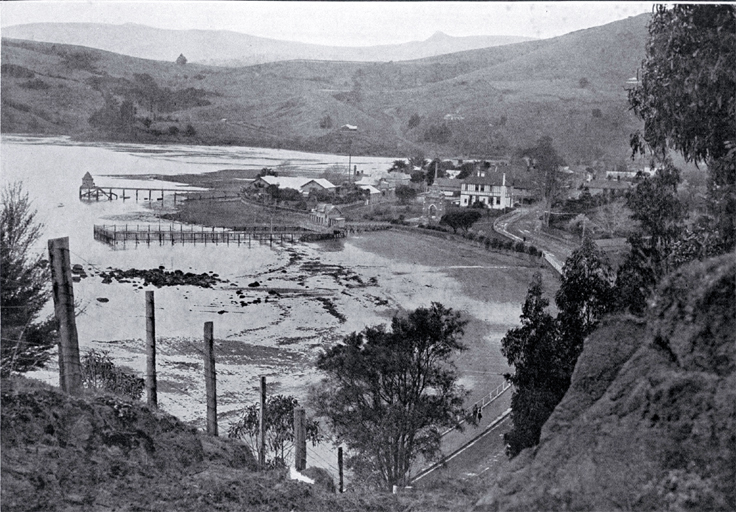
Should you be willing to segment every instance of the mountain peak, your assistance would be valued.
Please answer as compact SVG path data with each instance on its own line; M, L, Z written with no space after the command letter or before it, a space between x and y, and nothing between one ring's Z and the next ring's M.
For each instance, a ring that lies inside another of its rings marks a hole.
M434 41L445 41L449 39L452 39L452 37L448 35L441 31L436 31L431 37L426 40L427 42Z

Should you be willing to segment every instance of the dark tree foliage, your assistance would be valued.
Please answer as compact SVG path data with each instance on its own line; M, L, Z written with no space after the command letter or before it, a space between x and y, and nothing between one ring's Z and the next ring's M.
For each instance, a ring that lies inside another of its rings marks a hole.
M407 161L406 161L402 159L398 160L394 160L392 166L389 170L389 172L400 171L402 172L408 170L410 165Z
M271 168L263 167L259 172L256 177L257 178L264 176L272 176L277 177L278 173Z
M459 209L444 214L440 220L440 225L445 225L453 229L456 234L459 227L465 231L467 231L476 222L482 217L482 213L475 209Z
M333 121L330 115L325 115L320 119L319 126L322 129L331 129L333 126Z
M576 362L583 348L583 341L597 326L601 317L613 309L615 275L609 264L606 256L589 237L585 237L581 246L570 255L564 264L561 285L555 296L555 302L559 311L557 318L561 339L558 349L562 355L561 360L565 366L561 369L570 377Z
M266 464L271 467L284 467L288 464L287 459L293 449L294 437L294 410L300 406L298 400L292 396L276 395L268 398L266 402L265 430L266 442ZM242 440L249 446L253 453L258 453L260 442L260 404L256 403L245 408L240 419L231 425L228 431L228 437ZM306 418L306 430L307 438L313 446L322 441L319 425L314 419Z
M528 158L530 162L530 168L535 174L536 187L538 196L544 200L546 204L545 224L549 226L549 212L553 203L559 195L561 190L561 177L558 169L565 164L564 160L558 154L552 143L552 139L546 136L539 139L535 146L521 151L521 155Z
M650 244L646 243L638 232L628 238L631 250L617 272L616 283L614 292L615 302L614 308L619 311L627 311L638 316L643 316L647 306L647 299L657 283L657 274L651 262L655 260Z
M410 181L413 183L421 183L425 181L425 173L421 171L415 171L417 172L412 172L410 176L411 176Z
M420 152L409 158L409 162L412 168L414 167L418 167L422 169L426 166L427 162L423 153Z
M48 262L40 255L34 253L34 245L40 240L43 226L36 218L37 212L32 207L31 200L19 182L5 186L2 192L2 211L0 215L0 291L2 296L1 309L1 361L0 372L4 376L12 372L24 372L44 365L50 356L48 352L55 344L55 323L50 320L39 322L37 317L50 297Z
M408 128L411 129L416 127L420 124L421 120L421 118L417 113L413 113L410 117L408 121Z
M514 374L505 377L516 386L512 402L512 414L513 428L505 438L509 455L513 457L523 449L537 445L542 426L569 388L574 367L582 350L585 337L595 329L601 317L613 308L613 273L603 253L599 251L590 239L586 238L580 248L576 249L566 261L563 270L562 282L555 299L559 312L555 319L545 310L550 302L542 296L541 275L535 274L521 312L522 326L508 331L502 342L502 352L515 370Z
M121 104L113 97L107 96L105 105L100 109L94 112L88 120L89 124L94 127L100 129L113 133L129 133L133 131L136 120L136 109L132 101L126 99Z
M471 176L474 170L474 164L471 162L464 162L460 167L461 172L455 179L461 180Z
M420 452L428 459L436 458L440 449L441 430L455 425L463 413L462 407L465 394L457 384L457 376L451 360L455 353L466 348L459 341L466 322L460 319L460 314L435 302L429 308L419 308L404 317L393 317L390 331L383 326L368 327L359 333L353 333L321 356L316 366L328 375L312 399L321 415L327 419L338 438L356 455L348 458L348 463L365 482L371 475L378 476L383 486L405 485L412 462Z
M639 222L642 234L647 240L653 258L652 263L658 278L673 269L671 258L675 242L679 239L683 232L683 222L686 216L686 211L677 194L677 187L680 182L679 171L667 161L664 166L659 169L653 177L638 179L635 189L627 195L626 205L632 212L631 218Z
M504 436L509 457L517 455L522 449L536 445L543 425L569 386L569 379L563 368L570 366L559 359L561 356L557 349L559 337L557 322L546 310L550 301L542 296L543 292L541 274L535 273L522 308L521 327L510 329L501 341L502 353L514 369L514 373L505 376L515 387L512 399L512 430Z
M711 182L709 196L715 216L713 225L718 232L721 252L732 250L736 244L736 114L736 6L729 4L676 4L669 7L662 5L656 7L649 25L649 36L639 84L629 92L629 101L634 111L644 122L644 132L632 134L632 147L635 153L650 148L658 158L663 158L671 148L681 152L688 161L703 162L708 166Z
M452 131L449 126L444 123L440 125L433 125L428 128L425 132L423 138L425 142L431 142L439 144L446 144L451 140L452 136Z
M615 289L615 309L629 312L636 315L642 315L646 308L646 302L661 277L683 263L714 254L714 244L707 250L697 250L697 241L690 236L686 236L687 244L683 244L683 238L688 232L683 223L686 215L685 208L677 194L677 186L680 181L679 171L666 160L664 166L652 177L638 177L635 188L627 195L626 204L632 212L632 219L639 221L640 230L628 237L631 250L618 270Z
M398 198L401 204L407 204L417 196L417 193L415 189L407 185L400 185L396 187L395 192L396 197Z

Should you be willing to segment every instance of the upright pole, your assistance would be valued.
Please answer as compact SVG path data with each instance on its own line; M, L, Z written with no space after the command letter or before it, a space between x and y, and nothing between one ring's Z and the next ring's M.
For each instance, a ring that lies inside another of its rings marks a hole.
M295 449L295 469L298 471L302 471L306 469L306 433L305 410L302 408L296 408L294 411L294 433L295 439L294 443Z
M216 379L213 337L213 322L209 321L204 323L205 359L204 363L205 369L205 378L207 401L207 433L212 436L218 436L216 396Z
M261 469L265 469L265 456L266 452L265 447L265 435L266 427L265 423L266 409L266 376L260 376L260 406L259 429L259 441L258 454L259 466Z
M79 394L82 388L82 376L78 340L78 335L75 322L73 288L73 282L71 272L69 244L69 237L48 240L48 244L55 314L59 326L60 348L60 384L63 390L71 394Z
M154 409L158 409L157 400L156 358L155 324L154 291L146 291L146 314L147 354L147 371L146 376L147 402L148 406Z
M343 493L344 489L343 468L343 448L338 446L338 460L339 482L339 493Z

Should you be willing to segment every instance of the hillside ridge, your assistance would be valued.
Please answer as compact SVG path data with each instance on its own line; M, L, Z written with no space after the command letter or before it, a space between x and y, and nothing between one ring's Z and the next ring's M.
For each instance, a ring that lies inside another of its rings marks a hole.
M629 155L629 134L641 125L627 106L625 82L635 72L643 55L647 17L640 16L553 39L526 42L402 62L359 62L312 60L281 61L236 68L213 67L195 63L179 64L142 59L76 46L3 38L2 129L4 133L38 133L71 135L78 138L167 143L252 145L334 153L372 154L406 158L421 151L429 157L471 158L475 155L512 153L518 147L530 147L543 135L551 135L560 153L570 163L603 159L624 161ZM137 125L131 130L106 133L90 125L89 119L111 101L132 101L140 123L150 118L150 126ZM349 142L338 128L346 123L360 127ZM182 136L190 124L197 136Z

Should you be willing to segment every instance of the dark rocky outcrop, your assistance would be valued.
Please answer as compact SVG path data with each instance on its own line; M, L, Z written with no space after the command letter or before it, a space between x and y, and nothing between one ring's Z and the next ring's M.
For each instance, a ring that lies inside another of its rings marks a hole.
M188 285L206 288L210 288L218 283L222 282L217 275L204 273L198 274L187 272L183 272L180 270L166 271L161 267L154 269L130 269L126 270L112 269L107 272L100 272L100 276L104 284L110 284L113 280L124 283L131 282L132 279L139 279L143 280L143 286L152 285L158 287Z
M736 259L733 254L686 267L668 277L661 285L644 321L624 316L608 319L588 340L576 366L570 389L544 426L539 446L521 453L475 507L476 511L583 510L736 510L736 299Z

